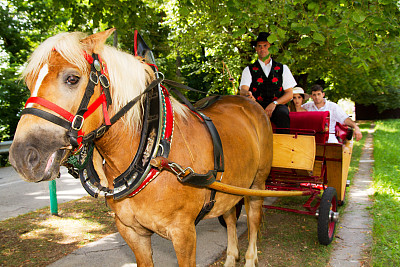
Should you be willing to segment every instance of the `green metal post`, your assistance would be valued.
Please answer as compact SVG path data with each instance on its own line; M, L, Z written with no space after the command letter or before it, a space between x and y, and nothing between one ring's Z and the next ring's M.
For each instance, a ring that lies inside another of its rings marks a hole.
M58 215L58 205L57 201L56 184L56 180L51 180L53 181L49 181L49 185L50 199L50 206L51 214L54 215Z

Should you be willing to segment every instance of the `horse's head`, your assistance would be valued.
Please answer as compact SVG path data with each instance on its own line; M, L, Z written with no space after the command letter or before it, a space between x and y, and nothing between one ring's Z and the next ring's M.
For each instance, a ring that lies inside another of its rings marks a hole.
M47 118L52 115L68 123L76 123L74 117L81 110L81 106L88 84L93 80L93 60L92 53L99 54L103 72L108 76L113 105L109 107L110 115L116 114L116 110L142 91L146 83L146 72L140 61L131 56L105 44L106 39L111 35L114 29L102 32L85 37L82 33L62 33L48 39L39 46L32 55L23 76L34 100L27 104L25 109L34 110L51 115L41 116L28 112L22 113L10 151L10 162L24 180L34 182L50 180L57 177L61 163L69 154L75 144L71 140L71 131L64 127ZM105 120L104 100L87 118L83 122L79 120L79 135L83 135L102 125ZM102 94L104 89L99 81L94 87L94 93L89 95L89 108ZM138 121L139 111L134 109L124 117L125 121ZM64 119L63 113L71 114L71 118ZM113 93L115 87L119 88L120 94ZM53 108L50 104L54 104L58 108Z

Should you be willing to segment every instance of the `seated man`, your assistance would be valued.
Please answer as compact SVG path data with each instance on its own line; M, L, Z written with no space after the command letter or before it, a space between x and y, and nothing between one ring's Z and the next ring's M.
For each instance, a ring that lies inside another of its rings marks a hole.
M314 85L311 89L311 97L313 100L313 102L309 102L301 106L310 111L329 111L330 115L329 138L328 143L339 143L335 135L335 128L336 122L338 122L354 128L354 134L357 141L358 141L362 138L362 134L359 128L354 121L350 119L348 115L335 103L328 101L324 98L325 94L322 87L319 85Z
M252 46L255 46L255 49L258 55L258 60L251 65L246 67L243 71L240 86L240 95L246 96L258 102L264 109L277 128L285 128L281 130L277 130L278 133L288 133L290 126L289 110L285 104L291 100L293 95L292 91L294 86L296 86L296 82L288 67L278 62L272 60L268 50L271 45L268 41L269 34L261 31L256 40L251 42Z

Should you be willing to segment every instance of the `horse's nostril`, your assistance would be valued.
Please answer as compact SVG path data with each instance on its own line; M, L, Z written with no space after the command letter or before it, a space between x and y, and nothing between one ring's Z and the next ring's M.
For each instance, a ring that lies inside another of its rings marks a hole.
M40 159L38 150L34 148L29 148L26 155L26 161L29 168L33 168L37 166L39 163L39 161Z

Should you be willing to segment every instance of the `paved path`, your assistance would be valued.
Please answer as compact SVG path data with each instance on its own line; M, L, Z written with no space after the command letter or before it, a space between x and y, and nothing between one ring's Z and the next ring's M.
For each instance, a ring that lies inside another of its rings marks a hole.
M30 183L22 180L12 167L0 168L0 221L36 210L50 205L49 186L49 182L34 183ZM80 198L89 194L84 189L78 180L69 175L66 168L62 167L60 171L62 176L56 180L57 194L58 203L62 203Z
M66 267L85 266L108 267L133 267L137 266L135 256L127 244L122 238L119 233L114 233L98 241L91 243L86 246L75 251L58 261L47 267ZM196 253L196 266L206 267L215 262L226 248L227 242L226 229L219 224L218 219L215 218L201 221L196 227L197 238ZM155 267L172 267L178 266L175 252L171 241L162 238L156 234L153 234L152 239L153 259ZM247 230L246 220L246 216L242 215L238 223L238 237Z
M363 252L370 247L371 239L372 220L367 209L367 208L373 205L368 196L374 194L369 190L372 180L371 176L373 164L373 136L372 136L374 124L368 133L359 164L359 171L355 175L352 182L349 193L346 197L346 205L344 213L341 217L336 234L336 237L332 243L334 247L329 265L335 267L354 267L362 265L363 256Z
M53 263L48 267L68 267L85 266L108 267L133 267L137 266L135 256L118 232L101 239L71 253L67 256ZM227 245L227 240L226 229L220 225L217 218L202 220L196 227L197 240L196 247L196 267L206 267L214 263L226 249ZM162 238L156 234L153 234L152 239L153 259L155 267L174 267L178 266L175 252L171 241ZM247 219L244 207L237 223L237 231L239 237L247 231ZM270 205L277 198L265 198L264 203Z

